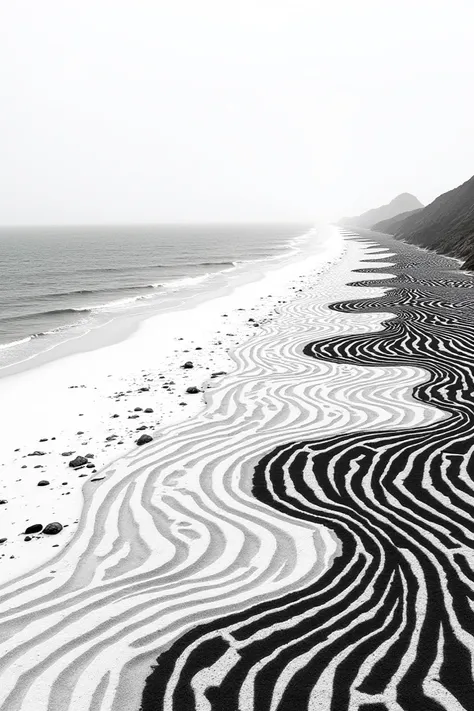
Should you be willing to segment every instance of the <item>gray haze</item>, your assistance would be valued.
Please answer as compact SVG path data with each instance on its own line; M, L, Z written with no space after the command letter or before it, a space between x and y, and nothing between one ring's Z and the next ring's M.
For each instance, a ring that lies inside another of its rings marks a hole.
M401 191L413 192L424 204L474 174L474 140L473 135L474 1L459 0L179 0L0 0L0 224L269 220L301 220L355 214L388 201Z

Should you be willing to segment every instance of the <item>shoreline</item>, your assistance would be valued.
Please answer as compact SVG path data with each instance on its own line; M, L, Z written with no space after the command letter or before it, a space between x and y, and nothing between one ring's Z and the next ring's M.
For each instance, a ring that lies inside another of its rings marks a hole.
M1 485L2 523L0 538L7 538L0 546L0 584L22 574L45 561L67 545L78 526L83 503L82 483L102 481L101 470L119 457L136 450L135 440L142 434L153 435L165 428L188 420L205 408L205 393L225 374L235 369L231 351L261 329L309 278L327 269L342 256L342 245L331 228L321 249L308 254L306 250L284 261L275 260L264 273L252 273L248 280L197 299L191 308L188 303L143 319L119 319L83 337L79 344L72 340L28 362L10 366L0 379L0 395L9 420L4 424L0 452ZM41 534L20 535L28 526L57 521L64 527L59 536L47 537ZM68 466L75 457L90 455L88 467L74 469ZM188 394L185 390L191 386L198 388L198 394ZM181 368L188 361L192 362L193 368ZM38 487L40 480L49 483Z

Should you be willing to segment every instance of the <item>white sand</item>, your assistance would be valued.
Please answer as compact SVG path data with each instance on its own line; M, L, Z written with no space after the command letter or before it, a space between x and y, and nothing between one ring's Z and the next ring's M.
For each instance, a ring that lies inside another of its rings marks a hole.
M188 385L195 385L204 391L213 384L212 373L233 370L232 347L251 337L261 323L278 313L279 303L289 300L311 280L341 256L343 247L338 230L328 229L312 255L305 254L289 263L274 264L261 280L238 287L233 292L173 313L164 313L145 320L126 340L90 351L74 353L31 369L0 379L0 394L3 416L1 426L0 459L1 472L0 495L8 503L0 505L0 538L8 538L0 546L0 584L45 562L69 542L77 526L82 508L82 483L101 476L100 469L120 455L136 447L135 440L144 432L159 438L160 428L191 417L205 405L205 394L185 394ZM27 526L38 523L44 525L54 521L62 522L64 529L58 536L32 535L29 541L22 534ZM76 456L91 453L97 468L73 470L67 463ZM184 370L181 366L188 360L194 363L193 369ZM41 487L36 484L44 479L50 483ZM146 414L143 410L151 407L154 412ZM30 456L35 450L46 454ZM140 387L148 387L149 391L139 392ZM71 347L81 348L80 340Z

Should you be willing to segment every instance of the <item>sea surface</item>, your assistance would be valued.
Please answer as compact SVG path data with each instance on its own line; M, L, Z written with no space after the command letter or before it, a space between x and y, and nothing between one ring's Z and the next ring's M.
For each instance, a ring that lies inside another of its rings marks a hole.
M171 299L184 301L199 292L212 291L223 286L239 273L249 270L267 260L283 259L297 253L312 235L311 226L303 224L273 224L241 225L181 225L0 228L0 368L29 359L65 340L78 337L121 315L139 311L145 315Z

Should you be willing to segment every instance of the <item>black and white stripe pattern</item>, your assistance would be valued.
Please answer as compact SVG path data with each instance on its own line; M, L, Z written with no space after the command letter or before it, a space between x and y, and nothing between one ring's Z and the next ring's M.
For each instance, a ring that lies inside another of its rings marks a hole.
M424 709L471 709L471 591L474 585L470 514L473 497L470 470L472 420L470 354L474 348L469 312L470 278L447 270L452 262L432 256L428 272L418 249L372 239L347 241L348 258L301 293L235 351L235 370L221 381L212 381L206 409L195 419L161 431L153 444L112 464L102 482L85 486L85 507L77 535L53 561L0 589L0 711L126 711L143 706L144 711L255 711ZM349 286L363 261L377 273L362 286Z
M382 237L378 242L392 250L385 267L361 271L394 273L396 277L356 285L391 287L383 296L333 304L330 310L340 313L379 313L387 316L381 331L337 336L308 343L303 353L316 361L350 366L421 368L429 375L413 389L414 399L443 413L444 419L408 429L354 431L321 439L309 438L278 446L259 461L254 471L253 492L256 499L286 516L331 532L341 544L331 566L300 589L194 628L158 657L158 666L149 679L143 699L143 710L189 711L193 710L290 711L301 709L328 711L407 711L470 710L474 708L474 338L472 278L452 272L453 262L438 256L417 260L418 250Z

